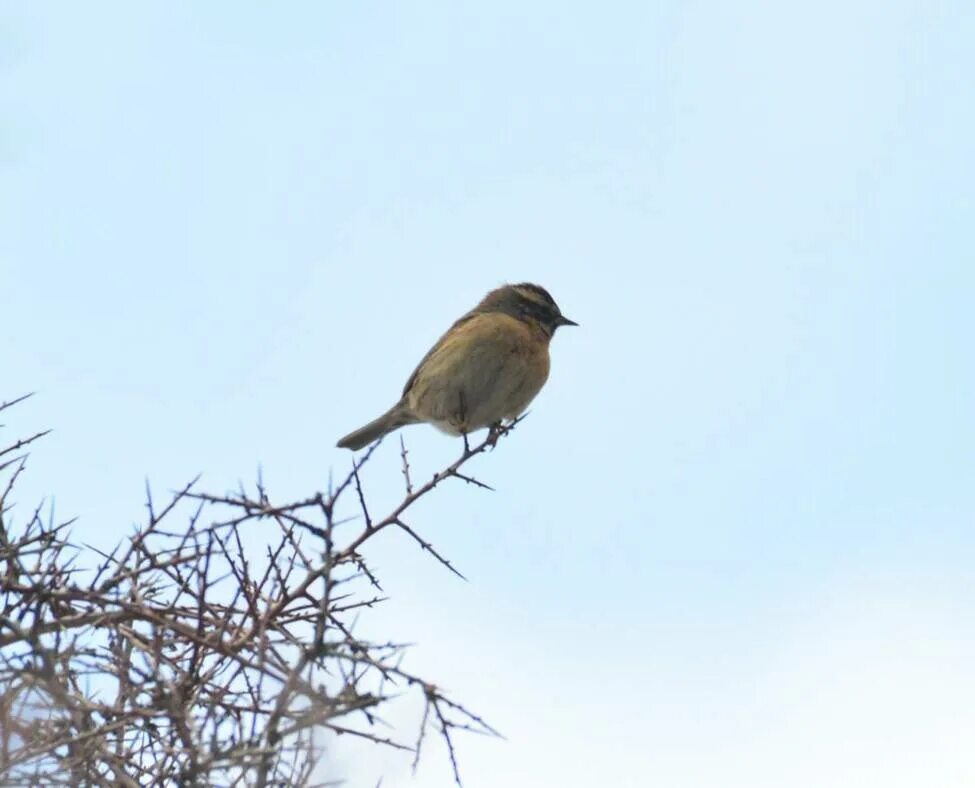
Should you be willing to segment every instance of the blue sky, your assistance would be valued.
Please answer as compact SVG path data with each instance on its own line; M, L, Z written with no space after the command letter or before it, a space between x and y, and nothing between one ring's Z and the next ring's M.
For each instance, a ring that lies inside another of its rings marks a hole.
M472 579L463 584L397 537L378 542L373 556L394 598L372 625L417 643L410 666L436 678L508 735L508 741L463 740L459 749L468 786L952 786L975 780L975 463L974 270L975 8L968 2L741 3L334 4L6 3L0 6L0 308L1 400L35 389L39 394L6 421L21 432L53 426L19 491L25 504L53 493L59 513L79 515L78 537L109 544L141 518L143 478L172 489L202 470L207 487L223 491L262 467L273 493L304 495L350 463L334 440L391 405L418 358L450 322L502 281L539 281L581 325L554 338L552 375L524 425L475 469L498 493L453 487L423 505L413 522ZM362 784L446 786L451 777L435 751L412 781L406 760L338 743L331 753L337 768ZM430 472L456 455L458 444L428 428L405 431L418 471ZM391 501L401 488L393 444L371 465L367 488L377 501Z

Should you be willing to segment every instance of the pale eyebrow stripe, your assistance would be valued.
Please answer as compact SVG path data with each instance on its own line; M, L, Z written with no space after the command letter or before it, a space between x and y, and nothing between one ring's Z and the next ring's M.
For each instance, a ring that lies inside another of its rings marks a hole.
M516 291L525 298L541 305L548 307L555 307L555 304L551 297L547 297L541 292L532 288L523 285L515 287Z

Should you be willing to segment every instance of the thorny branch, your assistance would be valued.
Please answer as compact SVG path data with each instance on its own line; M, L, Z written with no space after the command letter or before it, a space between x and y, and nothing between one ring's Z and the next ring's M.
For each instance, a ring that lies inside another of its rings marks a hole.
M371 537L395 525L454 574L461 573L403 518L413 504L451 478L487 487L459 470L510 431L518 422L493 428L479 445L465 444L462 456L421 484L416 484L401 442L405 496L383 517L368 511L361 474L375 447L364 454L337 486L295 502L273 503L260 475L254 491L215 496L198 490L196 478L160 504L146 488L146 522L109 554L70 543L69 522L57 522L37 510L15 525L11 493L28 457L19 450L46 434L39 432L0 451L0 580L0 783L7 785L310 785L327 774L321 754L326 735L348 735L419 755L428 725L443 737L456 781L461 783L452 731L499 735L488 724L427 681L402 668L403 644L365 640L353 633L354 616L382 602L379 580L367 566L363 551ZM386 732L380 714L394 697L412 689L422 697L425 709L412 745ZM248 528L260 521L274 525L263 553L249 548ZM342 519L335 513L351 489L362 518ZM21 402L22 398L0 404L0 413Z

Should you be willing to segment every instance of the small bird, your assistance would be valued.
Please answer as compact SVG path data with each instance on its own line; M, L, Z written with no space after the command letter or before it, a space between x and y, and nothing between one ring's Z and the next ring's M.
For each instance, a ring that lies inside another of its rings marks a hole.
M469 312L456 321L425 355L406 383L400 400L381 416L342 438L336 446L358 450L390 432L409 424L426 422L451 435L462 435L519 416L541 389L549 374L549 342L558 327L579 325L564 316L548 291L536 284L522 283L503 286L491 291Z

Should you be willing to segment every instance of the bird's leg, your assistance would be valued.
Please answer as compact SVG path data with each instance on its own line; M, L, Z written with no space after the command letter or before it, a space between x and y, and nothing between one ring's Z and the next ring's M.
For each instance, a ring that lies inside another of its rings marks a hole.
M463 388L458 390L459 406L459 418L458 420L465 447L465 454L470 454L470 449L467 426L466 411L466 405Z

